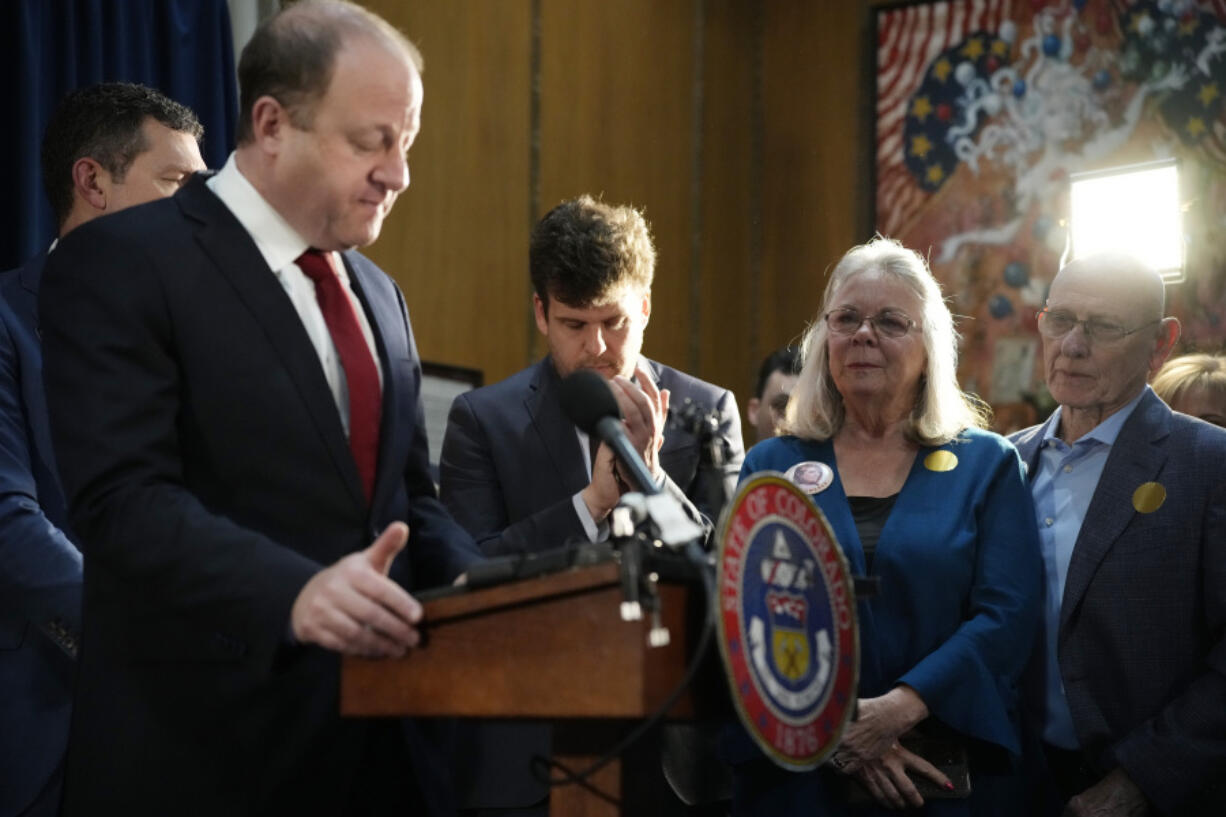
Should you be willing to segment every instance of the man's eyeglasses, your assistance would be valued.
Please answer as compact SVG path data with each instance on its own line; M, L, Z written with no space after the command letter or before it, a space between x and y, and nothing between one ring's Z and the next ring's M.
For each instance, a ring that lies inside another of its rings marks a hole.
M1071 312L1046 308L1036 314L1039 332L1045 337L1052 339L1061 339L1080 324L1084 335L1090 341L1105 344L1117 342L1129 335L1148 327L1161 322L1161 318L1151 321L1130 329L1124 327L1110 321L1094 318L1079 320Z
M870 322L879 336L898 338L904 336L915 326L915 322L903 312L888 309L871 316L866 316L855 308L847 307L829 311L824 317L831 332L840 335L854 335L866 320Z

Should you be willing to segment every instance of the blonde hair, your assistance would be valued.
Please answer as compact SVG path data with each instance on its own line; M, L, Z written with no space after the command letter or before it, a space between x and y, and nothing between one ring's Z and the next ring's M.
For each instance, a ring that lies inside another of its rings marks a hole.
M948 443L969 427L986 428L989 416L988 406L976 397L962 391L957 381L957 334L951 314L942 297L940 287L921 256L895 240L878 236L869 242L852 248L842 257L831 274L822 301L821 309L803 337L801 353L803 362L783 425L783 431L805 439L824 440L834 437L845 423L845 404L830 375L828 356L828 326L824 318L840 289L850 280L867 271L893 276L917 295L921 303L920 328L926 353L926 365L905 432L906 439L919 445L932 446Z
M1151 386L1161 399L1173 408L1189 394L1199 392L1217 400L1226 402L1226 358L1207 354L1190 354L1168 360L1153 378Z

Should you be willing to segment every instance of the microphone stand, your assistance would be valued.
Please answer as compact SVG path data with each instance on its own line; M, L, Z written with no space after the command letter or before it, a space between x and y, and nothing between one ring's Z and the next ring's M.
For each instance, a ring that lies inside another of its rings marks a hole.
M686 555L681 561L691 560L713 575L713 571L699 543L705 533L702 527L687 517L679 502L667 493L661 492L643 458L630 442L622 426L621 410L607 382L596 372L580 369L563 379L559 394L564 412L578 428L595 435L610 448L630 480L641 493L625 493L609 519L612 541L619 554L624 597L620 611L624 621L640 620L645 606L653 615L653 624L647 640L651 647L668 643L668 631L660 624L657 586L660 568L667 562L663 555L681 551Z
M706 488L706 506L709 510L711 521L718 524L722 511L732 499L734 488L727 483L726 467L732 455L730 442L720 432L721 421L719 413L694 402L687 398L678 409L670 410L669 425L693 436L699 443L699 474L704 477L701 481Z

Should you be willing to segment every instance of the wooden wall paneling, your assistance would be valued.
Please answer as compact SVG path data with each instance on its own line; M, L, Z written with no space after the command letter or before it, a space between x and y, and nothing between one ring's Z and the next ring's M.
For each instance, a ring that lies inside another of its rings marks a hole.
M541 0L540 37L540 208L543 213L562 200L585 192L602 195L610 203L631 203L644 209L653 229L658 257L653 293L653 314L644 345L646 354L681 369L687 366L690 290L690 213L693 7L691 3L628 0L612 3L601 0Z
M483 369L488 384L523 368L528 324L529 143L531 2L456 0L445 3L405 3L398 0L365 0L364 4L406 32L420 47L425 58L423 128L411 153L411 182L384 227L382 236L367 252L398 281L405 294L423 359Z
M700 370L704 302L702 285L703 277L704 192L704 155L707 59L706 34L708 0L692 0L691 5L691 73L690 86L691 120L689 191L689 305L687 350L685 370L697 374Z
M652 222L659 257L647 354L734 389L745 403L757 363L768 351L798 336L815 312L827 270L846 248L868 236L870 134L860 111L872 98L864 79L870 0L842 3L697 0L687 3L532 0L406 4L393 0L365 1L420 42L427 61L423 131L412 157L413 181L370 252L405 288L423 354L430 359L482 368L490 382L516 371L544 351L530 321L526 250L535 195L539 214L563 199L586 191L643 207ZM532 187L533 12L539 12L539 167ZM753 127L755 25L761 25L760 131Z
M762 225L753 223L758 207L761 179L754 176L759 168L754 156L754 106L756 77L752 59L761 7L742 0L710 0L706 3L703 82L702 165L701 171L702 219L699 292L702 316L697 326L699 357L693 373L734 391L741 409L752 394L752 381L757 362L753 331L758 294L756 285L759 242L754 240Z
M828 271L845 251L871 234L865 218L868 189L868 152L872 135L863 132L861 107L872 89L863 87L863 62L868 36L868 2L812 3L799 1L765 4L763 87L765 111L763 281L762 333L758 356L799 336L817 311Z

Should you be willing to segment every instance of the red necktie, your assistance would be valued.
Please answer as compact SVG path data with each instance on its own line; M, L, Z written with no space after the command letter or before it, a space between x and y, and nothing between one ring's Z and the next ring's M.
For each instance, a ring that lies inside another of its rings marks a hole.
M317 300L342 364L347 384L349 408L349 444L361 478L367 499L372 497L376 469L381 408L381 391L377 368L354 311L353 303L344 291L327 253L310 248L295 260L296 265L314 282Z

